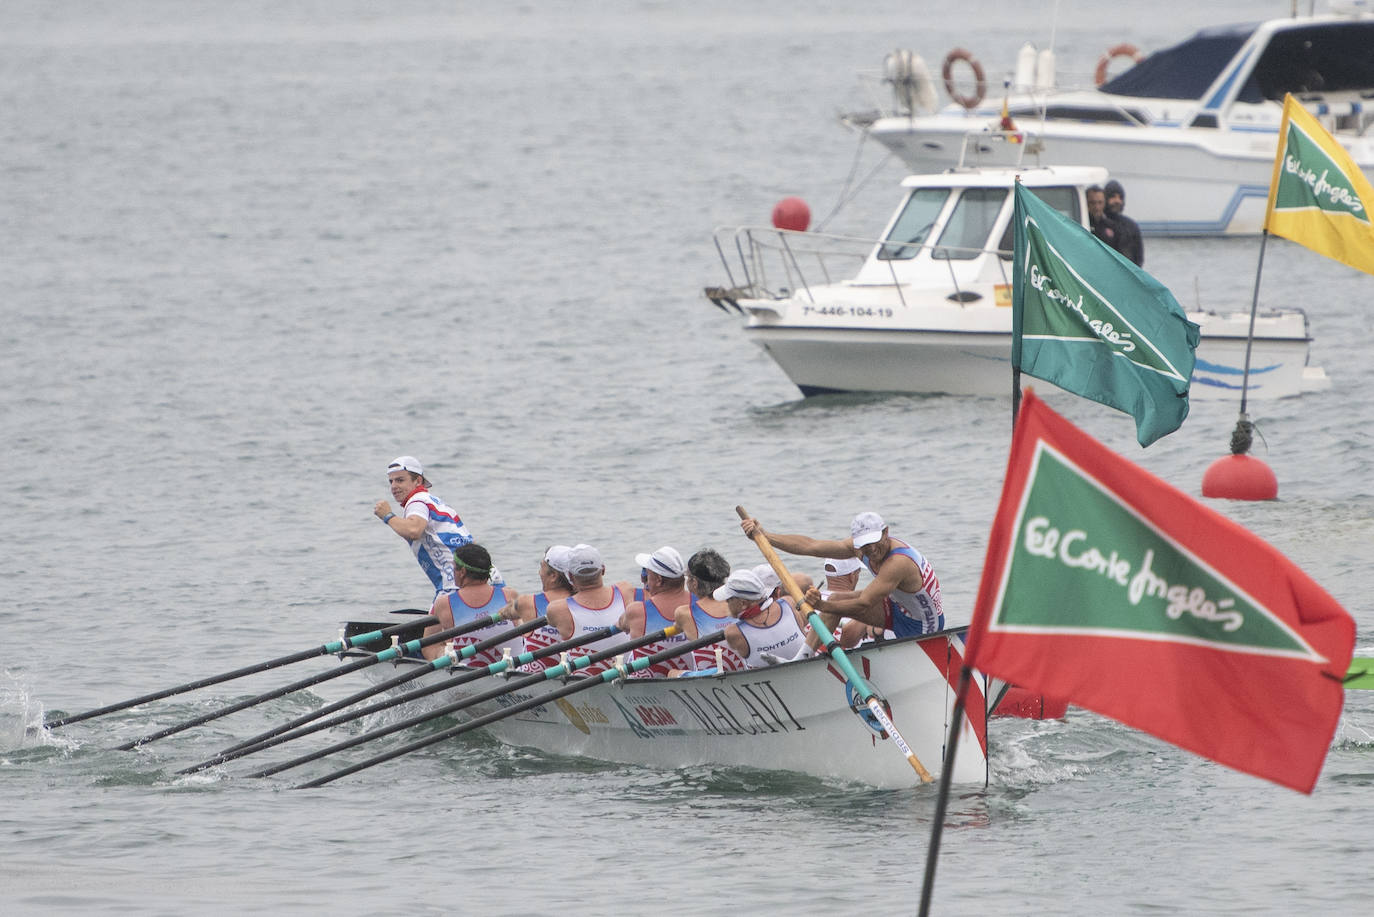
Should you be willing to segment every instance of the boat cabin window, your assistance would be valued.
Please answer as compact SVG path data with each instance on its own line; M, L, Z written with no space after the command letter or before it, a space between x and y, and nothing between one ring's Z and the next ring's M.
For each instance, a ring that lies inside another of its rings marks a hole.
M931 257L944 260L971 260L982 254L989 244L989 238L1009 194L1007 188L968 188L962 192L939 238L937 247L932 250Z
M877 255L878 260L908 260L919 254L949 195L949 188L918 188L912 192Z
M1080 197L1077 187L1043 187L1033 189L1033 193L1048 205L1075 222L1081 224ZM998 245L999 254L1003 260L1009 261L1013 257L1014 237L1014 221L1009 219Z

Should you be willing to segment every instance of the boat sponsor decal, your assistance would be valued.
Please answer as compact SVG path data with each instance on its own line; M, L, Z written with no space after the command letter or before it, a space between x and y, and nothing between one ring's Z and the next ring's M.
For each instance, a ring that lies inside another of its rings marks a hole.
M1012 305L1012 286L1009 284L996 284L994 287L994 305L997 307L1003 307L1010 308Z
M949 687L947 697L951 702L958 689L958 682L964 662L964 653L967 636L965 632L949 636L945 641L922 640L920 646L932 663L944 676ZM985 758L987 754L987 703L984 690L986 684L981 676L975 676L970 681L965 705L963 727L966 732L970 730L976 739Z
M631 731L640 738L650 739L662 736L681 736L687 734L671 711L660 703L656 697L625 694L623 703L613 695L611 699L626 721Z
M753 735L798 732L806 730L792 714L788 706L769 679L751 683L743 683L726 687L670 689L671 693L682 703L703 730L714 735Z
M601 725L610 725L610 719L600 708L585 702L575 705L565 698L557 698L554 705L559 709L574 727L585 734L590 734L590 724Z
M1218 650L1321 661L1320 655L1285 621L1043 439L1036 443L1027 486L1021 500L990 631L1014 633L1119 637L1203 646ZM1063 595L1078 597L1066 606Z
M881 318L892 318L896 312L891 308L887 307L839 306L820 306L802 305L802 317L819 316L852 317Z

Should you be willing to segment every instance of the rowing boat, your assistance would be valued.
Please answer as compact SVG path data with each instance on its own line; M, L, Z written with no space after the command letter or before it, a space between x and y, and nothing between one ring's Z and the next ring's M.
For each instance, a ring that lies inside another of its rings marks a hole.
M632 678L618 680L505 717L484 727L486 733L509 745L545 753L664 768L712 765L791 771L887 788L913 786L913 772L903 755L850 708L855 699L842 674L823 656L765 668L685 678ZM884 693L896 727L918 758L936 770L943 756L963 654L966 627L930 635L869 643L846 653L857 669ZM956 782L986 784L988 777L987 735L988 683L978 675L961 726L961 748L952 777ZM535 698L563 683L554 681L508 693L466 712L476 718ZM485 680L453 689L456 696L492 689ZM346 632L376 629L374 622L349 622ZM432 696L434 704L456 699L444 692ZM436 672L419 681L449 678L447 672ZM396 661L398 666L422 664L409 659ZM396 674L389 670L375 674L378 679ZM993 682L993 703L1002 684Z

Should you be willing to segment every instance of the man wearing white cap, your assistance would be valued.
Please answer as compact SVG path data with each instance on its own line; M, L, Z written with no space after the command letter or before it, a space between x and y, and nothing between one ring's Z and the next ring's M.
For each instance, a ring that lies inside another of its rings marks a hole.
M456 512L439 498L428 492L429 482L419 461L411 456L401 456L391 462L387 469L387 478L392 495L401 508L399 513L393 511L388 501L379 499L374 508L375 515L394 532L405 539L421 568L434 586L436 595L456 590L452 552L459 546L472 542L473 538ZM498 573L493 581L501 582Z
M635 590L635 600L628 605L619 626L627 633L643 635L674 625L673 614L678 607L689 603L691 597L685 585L686 564L678 551L670 546L663 546L651 553L636 554L635 560L642 570L643 588ZM661 661L637 673L644 677L667 677L672 671L691 669L690 654ZM645 646L634 652L635 657L649 656L668 648L673 643L686 642L686 635L680 634Z
M802 653L806 643L803 623L799 614L789 604L775 600L771 595L772 589L752 570L732 572L713 597L726 603L735 622L724 628L726 645L743 659L746 668L756 668L792 660Z
M554 601L565 599L573 594L569 573L572 548L565 545L553 545L547 549L539 566L539 578L543 592L520 596L502 610L502 617L517 623L525 623L547 614L548 606ZM557 627L547 624L525 635L524 642L526 651L534 652L552 645L561 640ZM521 666L523 671L539 672L558 663L557 657L544 657Z
M761 532L774 547L791 554L829 558L857 558L874 577L861 591L833 595L826 599L814 586L806 591L805 600L820 613L828 629L834 630L841 615L892 631L899 637L936 632L944 627L939 583L928 560L909 544L891 537L884 521L876 512L863 512L855 516L851 524L851 537L844 540L820 540L801 535L766 533L755 518L742 520L741 527L750 538Z
M617 627L633 597L624 586L604 583L605 566L599 551L590 545L578 544L571 549L568 559L568 571L574 594L550 602L546 613L549 624L557 628L560 641L606 627ZM591 642L571 652L572 656L587 655L612 646L624 639L642 636L642 630L610 635ZM594 673L603 671L614 663L611 659L579 671Z

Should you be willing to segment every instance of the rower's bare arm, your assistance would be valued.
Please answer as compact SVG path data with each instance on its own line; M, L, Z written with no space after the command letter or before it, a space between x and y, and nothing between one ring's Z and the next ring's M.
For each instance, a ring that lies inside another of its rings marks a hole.
M741 521L741 527L745 534L752 539L761 531L772 546L786 553L802 556L833 557L853 557L858 555L849 540L821 540L798 534L781 534L769 532L763 529L756 519L750 517Z
M562 640L567 640L572 638L574 632L575 624L566 600L559 599L550 603L546 611L546 617L548 624L556 627Z
M747 657L749 653L749 646L747 641L742 634L738 625L734 624L730 624L725 627L725 643L737 654L742 657Z
M691 612L690 605L682 605L677 608L674 613L674 622L681 632L686 635L688 639L696 639L698 636L698 631L695 620Z
M409 541L414 541L423 535L427 526L427 518L423 514L413 516L397 516L391 519L388 525L397 533Z

